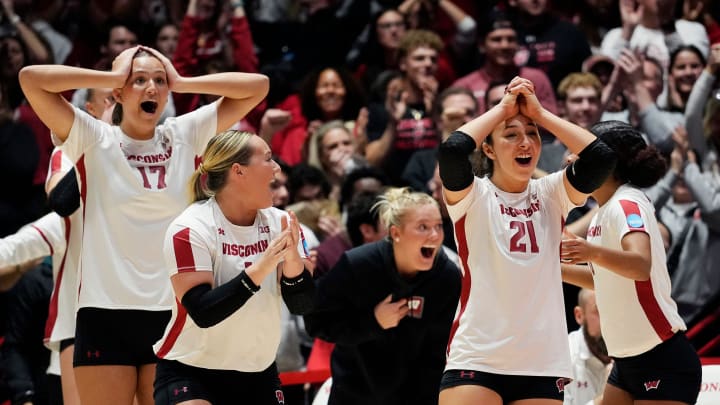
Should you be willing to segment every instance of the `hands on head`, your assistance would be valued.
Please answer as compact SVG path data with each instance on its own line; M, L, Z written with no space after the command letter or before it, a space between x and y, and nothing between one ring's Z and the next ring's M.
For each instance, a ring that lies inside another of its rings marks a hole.
M532 120L537 120L544 110L536 96L534 84L530 80L517 76L507 85L503 98L495 108L503 109L505 118L508 119L521 114Z
M119 83L114 88L120 88L124 86L126 81L132 73L132 65L137 52L144 51L156 57L163 65L166 72L169 89L172 91L174 86L181 77L169 59L159 51L147 46L139 45L126 49L116 56L113 61L111 71L116 74Z

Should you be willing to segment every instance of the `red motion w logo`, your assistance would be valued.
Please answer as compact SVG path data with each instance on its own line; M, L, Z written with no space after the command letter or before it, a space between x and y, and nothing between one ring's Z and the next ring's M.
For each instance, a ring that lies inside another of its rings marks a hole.
M563 393L566 385L572 381L568 378L558 378L556 381L556 386L558 390L559 393Z
M278 404L285 404L284 395L283 391L281 390L276 390L275 393Z
M656 380L652 381L649 381L644 383L644 386L646 391L650 391L652 389L658 389L660 381L661 380Z

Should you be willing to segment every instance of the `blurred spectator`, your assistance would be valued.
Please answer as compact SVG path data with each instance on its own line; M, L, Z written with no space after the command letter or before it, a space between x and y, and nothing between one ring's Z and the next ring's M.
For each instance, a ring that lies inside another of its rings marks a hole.
M609 82L613 71L615 67L615 61L611 58L602 54L597 54L589 57L583 62L581 71L585 73L592 73L597 77L603 86L606 86Z
M342 231L341 217L338 201L329 199L331 186L322 170L304 163L300 163L292 168L287 183L291 203L286 207L286 210L295 212L301 224L310 228L321 241Z
M569 20L578 27L590 44L593 54L599 54L602 40L606 34L610 29L620 25L620 17L617 5L617 0L576 0L565 2L571 4L573 8ZM553 2L554 9L557 2Z
M179 28L174 23L166 22L158 29L154 39L154 48L155 48L168 58L172 60L178 44L179 36Z
M562 117L571 122L583 128L588 129L600 120L602 113L601 102L602 86L599 80L592 73L572 73L563 79L558 87L558 99ZM563 165L567 149L561 142L555 140L551 142L544 142L537 167L549 173L559 170Z
M433 117L441 134L442 140L447 139L451 132L470 120L478 114L478 103L471 91L463 87L450 87L442 92L437 98L433 110ZM437 162L437 148L418 151L412 155L406 166L402 175L403 182L416 191L431 193L428 185L433 176Z
M601 107L601 103L602 85L599 79L592 73L572 73L562 80L558 88L558 98L559 98L563 117L569 121L589 130L593 125L599 121L603 111Z
M409 25L410 17L396 8L384 8L372 17L362 36L358 38L347 57L350 67L354 69L356 75L360 80L365 89L370 89L380 73L387 70L398 70L400 61L399 54L400 41L410 29L430 29L416 20L413 25ZM449 57L442 51L438 53L437 69L435 76L441 88L447 87L456 77ZM421 5L413 0L409 0L409 4Z
M671 157L671 169L666 176L666 185L663 190L667 193L668 186L672 187L673 200L665 203L668 209L660 210L661 218L671 231L673 243L668 256L668 268L672 273L673 287L672 294L678 304L678 309L685 322L694 322L720 294L720 278L717 271L720 266L720 258L716 252L720 251L720 223L717 191L720 187L720 167L718 163L720 139L720 101L715 93L714 83L720 72L720 44L713 44L707 65L694 86L689 98L685 114L687 125L687 140L683 140L685 131L679 131L674 137L677 146ZM655 205L659 205L665 200L657 199Z
M138 36L138 29L134 26L127 22L123 22L116 20L111 20L107 22L107 30L104 32L105 36L100 48L100 58L93 63L92 67L97 70L111 70L112 63L116 56L120 54L123 50L133 47L139 43Z
M669 54L681 45L695 45L701 52L704 57L708 56L709 42L704 26L699 23L682 19L675 19L676 0L619 0L619 7L621 18L621 26L612 29L605 36L602 43L602 52L614 59L619 59L622 49L628 48L642 51L647 55L659 61L664 71L669 67Z
M681 45L674 50L670 56L670 63L668 71L667 90L665 99L658 100L658 104L664 108L673 111L684 112L687 101L694 84L697 80L705 66L705 59L699 49L693 45Z
M7 176L4 182L7 191L0 198L0 237L13 233L23 225L40 217L45 209L44 183L52 147L48 130L39 120L30 106L26 104L17 77L18 71L27 64L27 50L19 37L8 36L0 38L0 121L0 161L1 169Z
M17 36L18 41L22 42L25 49L25 58L24 62L28 64L49 63L53 63L53 54L51 49L44 38L37 33L32 25L28 25L19 14L16 13L13 6L15 0L0 0L0 7L1 9L0 14L7 19L8 24L0 29L7 32L0 33L0 37L12 35Z
M607 352L607 348L601 333L599 316L594 290L581 289L577 297L577 305L574 309L574 314L577 324L581 326L579 330L571 332L568 337L569 341L571 361L573 365L573 380L565 386L564 405L587 405L599 403L595 399L601 399L611 367L611 359Z
M622 94L627 110L619 112L606 112L602 119L618 119L639 128L657 148L667 156L673 148L672 134L677 127L684 124L685 119L681 112L663 110L659 108L656 102L663 89L663 70L660 61L641 52L624 49L617 60L615 69L608 84L604 89L602 98L604 107L613 102L618 94Z
M687 155L687 135L684 130L675 137L686 140L680 142L671 153L669 169L663 178L654 186L646 190L646 194L653 202L659 219L668 227L671 243L667 253L667 266L672 282L671 294L677 303L679 312L685 322L692 323L700 312L707 301L713 293L714 283L710 282L716 278L710 273L706 273L703 263L705 255L710 255L706 251L710 237L714 234L701 214L703 212L695 195L711 198L712 191L702 190L705 182L696 180L692 186L686 180L686 166L690 165Z
M274 152L290 165L294 165L304 160L303 149L308 137L312 133L324 123L333 120L342 120L355 135L356 139L365 138L365 131L366 113L363 108L365 101L364 94L354 78L344 68L336 67L322 67L311 72L304 80L299 94L290 96L275 107L288 111L292 115L288 118L285 114L285 119L289 121L281 131L268 135L271 131L267 129L267 124L261 127L260 132L263 137L270 137L270 144Z
M339 200L341 186L347 174L360 167L368 165L364 157L358 153L356 144L352 134L339 119L324 124L312 133L307 143L307 152L308 156L307 163L324 171L327 178L331 185L330 199Z
M398 52L400 41L406 32L407 28L404 16L398 10L390 8L381 11L371 18L369 25L366 29L364 38L358 38L358 41L364 40L364 42L356 43L347 58L350 66L356 70L356 74L365 88L369 89L381 72L391 69L398 69Z
M557 107L553 87L547 75L541 70L516 64L515 57L518 51L518 35L517 30L507 15L499 11L494 11L488 15L481 27L478 39L478 47L484 55L484 63L474 72L457 80L452 86L457 87L465 87L472 90L479 104L478 114L488 110L485 104L485 94L491 81L497 81L508 83L514 76L520 76L528 79L533 82L539 100L550 112L557 113Z
M355 195L348 205L344 231L324 240L316 249L316 267L313 276L317 279L322 277L332 269L344 253L351 248L382 239L387 235L387 231L380 222L378 212L372 208L378 200L378 193L365 191Z
M581 31L571 23L559 19L550 13L548 7L548 0L507 0L517 18L516 25L521 41L521 48L515 58L519 66L528 66L540 69L546 73L555 88L560 81L570 73L580 71L582 63L591 53L588 41Z
M347 174L342 184L340 196L340 209L345 216L350 201L358 194L366 192L377 194L381 194L388 185L389 181L385 173L373 167L366 166L357 168Z
M301 23L298 28L297 36L291 39L292 43L290 48L293 53L292 64L299 77L303 77L311 71L315 66L342 66L345 61L345 57L352 44L367 22L369 17L369 9L367 1L353 0L298 0L297 4L301 6L300 15Z
M258 73L258 62L253 49L253 41L242 2L229 3L229 9L224 8L224 0L190 0L178 36L177 44L172 61L179 74L190 77L205 74L233 71L252 73ZM203 94L173 93L172 98L177 116L192 111L215 100L217 97ZM264 106L257 107L233 128L255 132L259 126Z
M439 145L440 137L431 115L433 105L438 89L438 83L436 78L438 55L443 46L440 38L434 33L424 30L411 30L402 38L400 45L400 69L402 73L402 87L386 92L386 115L369 116L368 129L368 142L365 155L371 165L383 168L390 178L392 186L402 184L401 176L406 164L414 153L421 150L434 148Z
M37 1L21 0L4 0L3 3L8 3L17 13L40 37L52 54L47 60L60 64L65 63L66 59L71 52L73 45L65 32L58 29L57 18L65 6L64 1L58 0L41 0ZM13 15L5 11L6 15ZM10 17L11 21L16 18ZM21 28L18 22L18 28Z
M404 15L409 29L426 29L438 33L441 37L445 45L439 59L438 80L442 88L447 87L456 77L454 73L455 69L452 65L445 66L446 63L454 62L458 64L462 62L467 62L467 56L471 54L476 41L477 21L461 7L451 0L405 0L398 6L398 10ZM445 35L442 31L442 15L448 16L452 26L452 35ZM468 8L475 8L469 6L466 2ZM452 73L451 78L447 75Z
M683 4L683 18L687 20L694 21L700 20L704 24L707 31L710 42L710 44L714 44L720 42L720 3L715 1L705 0L685 0Z
M139 24L153 26L157 26L159 21L165 21L169 18L167 4L175 2L159 1L124 1L102 0L88 0L84 5L91 22L98 27L106 26L109 19L116 19L124 21L134 20Z

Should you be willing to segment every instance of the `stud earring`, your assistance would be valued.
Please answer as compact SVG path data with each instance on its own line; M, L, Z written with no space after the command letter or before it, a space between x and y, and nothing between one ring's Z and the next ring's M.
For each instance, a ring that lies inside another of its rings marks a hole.
M399 238L395 238L394 240L397 244L399 242Z

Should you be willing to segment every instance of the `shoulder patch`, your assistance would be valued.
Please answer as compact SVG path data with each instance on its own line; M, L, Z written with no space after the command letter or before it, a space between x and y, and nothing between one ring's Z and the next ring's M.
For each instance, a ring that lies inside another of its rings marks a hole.
M642 228L644 224L642 219L640 215L634 214L630 214L628 215L627 216L627 223L630 228Z
M628 200L619 200L620 204L622 207L626 220L627 225L634 230L644 230L644 222L642 218L638 204L636 202Z

